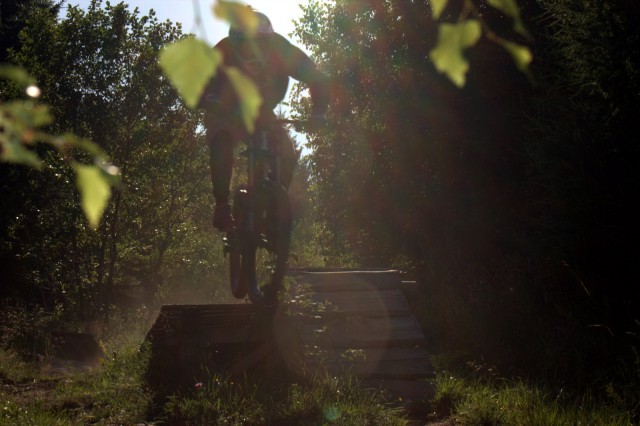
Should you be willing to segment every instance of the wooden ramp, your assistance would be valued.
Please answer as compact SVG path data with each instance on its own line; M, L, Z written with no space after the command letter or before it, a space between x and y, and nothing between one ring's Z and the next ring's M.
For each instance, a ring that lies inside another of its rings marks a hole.
M410 308L402 289L400 275L397 271L377 270L294 269L290 273L295 282L290 303L282 305L280 309L262 308L249 304L201 305L165 305L147 337L152 349L152 357L149 372L150 382L165 386L188 385L206 379L206 375L217 373L243 374L254 371L261 375L283 379L320 374L340 375L349 372L366 388L383 388L395 398L408 403L421 401L432 395L432 388L426 380L434 376L423 333Z
M178 388L192 386L198 382L206 380L207 376L215 374L234 373L236 368L240 371L245 360L259 352L265 352L264 345L272 341L269 325L274 317L272 311L249 304L216 304L214 305L163 305L158 317L146 336L146 340L151 346L151 356L147 379L154 388ZM271 352L271 348L267 348L266 352Z
M432 395L433 389L426 380L435 376L429 357L423 332L411 310L403 290L400 273L394 270L299 269L291 271L297 283L292 304L301 321L300 333L304 347L304 364L309 371L323 371L337 375L348 372L355 376L366 387L385 389L394 397L406 402L420 401Z

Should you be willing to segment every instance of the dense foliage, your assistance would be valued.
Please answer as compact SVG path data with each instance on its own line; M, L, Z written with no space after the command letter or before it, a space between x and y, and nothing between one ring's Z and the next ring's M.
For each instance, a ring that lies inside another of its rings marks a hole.
M313 138L312 171L316 184L319 213L333 233L334 262L340 262L340 254L352 254L360 264L410 266L422 286L422 310L433 344L487 355L528 374L579 377L583 385L594 385L595 371L612 370L637 347L639 302L633 284L638 187L638 131L633 122L639 106L638 14L631 2L559 2L550 0L521 2L523 21L533 37L532 82L519 72L505 52L483 39L468 54L471 70L467 84L460 91L436 71L428 56L435 43L436 27L426 1L309 1L295 32L333 79L332 131ZM502 15L477 2L488 25L498 33L518 39ZM441 20L455 20L463 2L450 2ZM596 387L611 377L603 374ZM308 107L303 100L298 106L303 111Z
M107 318L111 305L149 306L158 300L181 300L212 298L223 284L222 249L210 227L212 197L209 184L208 157L202 138L198 115L185 107L164 77L157 63L159 51L165 44L182 38L180 26L167 22L159 22L151 11L147 16L128 9L125 4L109 5L94 2L87 11L71 6L61 20L47 9L31 8L20 36L20 41L9 53L9 59L35 76L42 91L42 101L49 104L55 119L52 132L71 131L98 144L121 169L123 183L115 190L97 231L91 230L81 212L72 182L73 173L64 161L64 153L41 147L39 154L46 159L46 167L40 172L18 165L1 165L0 256L3 272L2 299L9 304L24 306L40 306L60 320L85 322Z
M0 2L0 63L6 61L8 57L8 49L16 49L20 47L20 42L19 33L25 25L26 21L31 14L44 11L54 17L58 15L62 6L62 2L57 3L52 0L14 0Z

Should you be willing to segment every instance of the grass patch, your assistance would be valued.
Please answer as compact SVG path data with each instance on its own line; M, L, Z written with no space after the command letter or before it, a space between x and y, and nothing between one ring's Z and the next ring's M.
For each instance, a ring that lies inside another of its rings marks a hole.
M147 354L134 348L124 350L114 359L106 360L92 371L62 376L47 376L39 372L37 368L24 363L16 362L17 355L5 350L2 354L3 359L9 359L17 365L24 365L19 376L8 377L4 375L1 382L0 395L0 425L17 425L118 424L133 424L144 419L151 403L151 395L144 385L142 373L146 370ZM6 368L3 362L2 371Z
M38 363L29 363L12 351L0 348L0 425L72 425L87 424L110 425L132 425L147 422L166 425L336 425L409 425L410 420L406 412L389 404L381 392L362 391L353 377L320 375L303 383L272 384L247 380L239 381L216 375L160 402L144 384L150 354L147 349L139 350L142 333L132 326L130 334L115 335L120 339L108 341L105 347L117 352L92 371L61 376L47 375ZM430 404L432 416L419 419L423 422L447 420L448 424L473 425L624 425L639 424L638 380L627 380L627 386L611 385L592 395L558 391L555 383L548 383L548 387L523 380L502 378L494 366L468 362L469 355L461 353L433 359L437 371L444 371L434 381L436 393ZM639 378L640 360L636 356L636 363L625 367L624 377ZM311 313L330 308L322 305L308 305L300 298L300 304Z
M308 384L292 384L279 389L272 389L267 386L248 382L236 383L216 377L207 383L200 384L187 394L171 397L165 408L165 419L168 425L202 425L225 424L260 425L279 424L302 425L321 425L325 424L340 425L407 425L408 423L403 411L387 405L383 396L378 393L362 391L349 376L338 378L327 376L318 376Z
M0 426L21 424L26 425L136 424L146 421L169 425L264 425L279 424L302 425L408 425L404 411L388 405L382 393L361 390L350 376L339 377L319 376L305 384L285 384L278 387L244 380L240 382L216 376L203 383L198 383L191 389L169 397L165 405L152 411L152 394L145 386L143 379L148 359L147 353L133 348L119 352L117 357L105 361L93 371L60 377L46 376L32 365L22 362L17 355L9 351L0 352L2 380L0 380Z
M0 381L5 382L21 382L26 380L26 379L34 377L35 371L32 365L23 361L16 352L1 348L0 349Z
M409 420L405 412L388 404L383 393L360 390L352 377L318 376L308 382L275 386L246 380L238 381L216 376L181 393L170 396L164 405L152 410L153 398L143 381L148 359L146 351L132 347L88 373L59 377L47 377L10 351L0 350L0 426L22 424L26 425L133 424L149 421L169 425L263 425L278 424L301 425L409 425ZM611 399L607 401L589 395L573 396L551 391L524 381L466 371L459 375L441 373L435 381L436 393L431 403L433 414L431 420L448 419L450 424L471 425L546 425L572 424L597 425L637 425L636 413Z
M635 424L632 412L615 404L609 404L588 395L572 398L559 394L555 394L520 380L488 380L480 378L461 379L449 375L441 374L436 380L437 388L433 403L434 411L438 417L450 417L456 424L467 425L604 425L610 426Z

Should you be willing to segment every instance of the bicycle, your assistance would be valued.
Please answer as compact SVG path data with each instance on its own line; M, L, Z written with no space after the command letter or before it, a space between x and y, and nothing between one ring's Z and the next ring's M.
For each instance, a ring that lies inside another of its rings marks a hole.
M272 132L273 126L284 124L293 124L304 125L303 121L278 119L258 124L255 132L246 139L247 175L247 183L234 191L232 202L232 212L237 227L224 238L224 252L229 255L229 268L231 292L235 298L242 299L248 295L251 302L255 304L273 304L277 302L277 294L281 290L284 277L287 273L292 221L290 204L287 190L279 182L280 167L277 141Z

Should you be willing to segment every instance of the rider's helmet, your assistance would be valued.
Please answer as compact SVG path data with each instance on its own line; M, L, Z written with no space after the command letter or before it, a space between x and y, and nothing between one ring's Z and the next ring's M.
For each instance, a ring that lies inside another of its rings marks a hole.
M274 31L271 22L268 17L264 14L255 10L255 9L250 8L251 12L257 16L258 20L258 24L255 35L257 37L262 37L270 35L274 33ZM234 40L240 41L246 39L247 34L245 29L238 25L231 24L229 31L229 37Z

